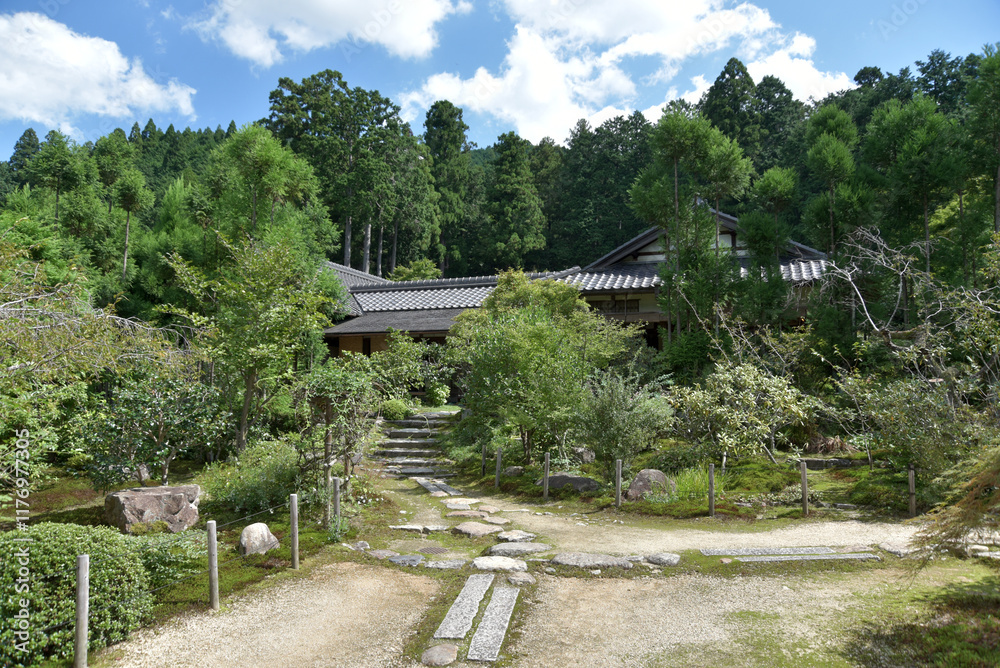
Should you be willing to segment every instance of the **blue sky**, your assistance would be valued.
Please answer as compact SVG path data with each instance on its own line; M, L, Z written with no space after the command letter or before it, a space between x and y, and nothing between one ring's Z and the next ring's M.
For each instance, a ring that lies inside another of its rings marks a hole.
M370 0L102 0L8 0L0 5L0 159L6 159L23 130L33 126L41 138L50 129L59 128L81 143L152 117L160 127L212 127L249 123L268 115L268 96L281 76L298 80L327 68L341 71L349 85L376 89L396 102L419 134L427 106L437 99L447 99L464 108L471 139L481 146L491 145L499 134L513 129L534 142L548 135L561 142L579 117L596 124L638 108L654 121L662 104L678 96L696 101L732 56L740 57L756 80L769 73L778 76L803 100L848 87L859 68L873 64L893 73L938 49L964 56L1000 39L1000 4L993 0L844 0L822 3L785 0L736 3L717 0Z

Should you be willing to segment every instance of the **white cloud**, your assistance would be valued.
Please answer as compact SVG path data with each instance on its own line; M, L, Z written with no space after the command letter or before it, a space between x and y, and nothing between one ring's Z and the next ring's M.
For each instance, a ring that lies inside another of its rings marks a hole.
M76 33L63 24L36 12L0 15L0 119L39 123L77 133L72 125L74 118L86 114L115 118L134 116L136 110L177 111L193 120L195 116L192 100L196 90L175 80L158 81L146 71L138 58L128 59L113 42Z
M206 19L189 23L205 39L218 39L233 53L262 67L269 67L283 60L288 50L306 52L348 41L356 45L368 43L380 45L395 56L406 58L428 56L437 44L436 24L451 14L471 11L471 4L463 0L455 4L450 0L379 0L372 2L356 0L217 0Z
M818 100L829 94L855 87L853 81L843 72L824 72L817 69L811 58L816 46L815 40L797 32L785 45L762 58L747 64L747 70L757 83L766 75L773 75L782 80L796 98L803 100L811 98Z
M414 121L421 109L443 97L461 106L491 115L513 125L521 135L533 141L567 131L580 117L598 123L619 114L630 114L639 96L633 77L639 77L644 85L665 84L669 86L664 103L646 108L643 113L655 122L667 101L680 97L695 104L712 83L703 74L694 77L685 92L679 94L677 85L670 85L681 70L703 56L720 53L741 56L756 79L770 72L782 78L797 97L817 96L851 85L845 74L818 71L810 58L816 47L814 39L798 33L788 36L766 10L746 1L736 5L723 0L502 0L502 5L517 25L504 61L495 72L481 67L467 80L453 73L434 74L419 89L402 95L406 116ZM651 72L639 73L637 63L652 57L656 64Z

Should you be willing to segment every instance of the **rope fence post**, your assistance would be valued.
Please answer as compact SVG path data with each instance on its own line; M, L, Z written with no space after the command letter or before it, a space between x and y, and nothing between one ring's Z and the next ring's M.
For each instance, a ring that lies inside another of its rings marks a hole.
M715 464L709 464L708 493L709 516L714 518L715 514Z
M808 491L807 468L806 461L800 461L802 496L802 501L803 517L808 516L809 511L808 506Z
M299 569L299 538L297 494L292 493L289 500L290 507L291 553L292 569Z
M909 502L909 517L916 517L916 503L915 480L915 473L914 464L910 462L908 469Z
M543 499L547 501L549 494L549 483L550 461L550 453L546 452L544 456L543 488Z
M74 655L74 668L86 668L88 664L88 649L89 627L88 623L89 611L89 554L80 554L77 558L76 619Z
M486 472L487 468L487 445L485 441L482 445L481 460L481 477L485 477Z
M502 452L501 448L497 448L496 457L495 482L495 488L499 488L501 472L502 460Z
M209 520L207 523L207 546L209 566L209 590L210 606L213 611L220 610L219 597L218 566L217 533L215 520Z
M615 476L615 502L616 508L621 508L621 492L622 482L621 478L622 474L622 459L616 459L615 466L616 473Z
M341 515L341 507L340 509L341 501L340 497L341 491L340 492L341 479L338 477L333 477L333 507L334 521L338 532L339 532Z

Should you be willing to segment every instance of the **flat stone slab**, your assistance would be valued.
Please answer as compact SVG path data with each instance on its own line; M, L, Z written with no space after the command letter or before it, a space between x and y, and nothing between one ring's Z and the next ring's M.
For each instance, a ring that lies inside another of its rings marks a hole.
M433 437L437 434L436 430L421 428L405 428L401 429L395 429L389 432L388 435L390 439L429 439Z
M702 549L701 552L704 556L754 556L777 555L798 555L821 554L830 554L835 552L831 547L786 547L784 548L739 548L717 549Z
M447 666L457 660L458 649L457 645L451 644L444 644L431 647L424 651L421 657L421 664L428 666Z
M558 554L549 561L553 564L588 569L597 569L617 567L622 568L627 570L633 567L633 563L624 558L611 556L606 554L592 553L569 552Z
M513 610L520 590L515 587L498 587L494 591L483 617L472 639L467 655L467 659L473 661L487 661L492 662L497 660L501 646L505 638L510 619Z
M524 572L514 572L509 575L507 579L510 584L517 586L536 585L536 580L530 573Z
M488 516L484 518L484 522L491 524L500 526L508 524L511 520L506 518L496 517L490 517Z
M384 559L399 556L398 553L391 550L380 549L378 550L371 550L366 553L379 559Z
M663 566L675 566L679 564L680 560L680 556L673 553L659 553L652 555L650 555L645 559L650 563Z
M448 501L445 505L449 510L461 511L466 510L471 510L470 505L465 503L457 503Z
M482 573L471 575L434 634L433 638L459 639L464 638L472 626L474 619L478 612L482 599L494 580L495 575Z
M423 525L423 533L443 532L448 531L452 528L448 525Z
M435 446L437 443L436 439L410 439L402 438L400 439L387 439L382 441L382 446L388 448L400 447L404 448L409 447L422 447Z
M520 530L503 531L497 535L497 538L506 542L528 542L534 540L537 536L534 534Z
M490 505L480 505L478 510L488 513L494 513L501 512L500 508Z
M848 554L815 554L781 555L751 556L736 557L736 561L747 562L773 562L794 561L817 560L880 560L880 557L871 553L850 553Z
M479 499L465 498L454 498L449 500L452 503L457 503L461 504L472 505L480 503Z
M390 525L389 528L395 530L410 531L420 533L422 533L424 529L423 525L405 524L407 525Z
M485 524L477 522L464 522L452 528L452 533L458 533L474 537L480 537L501 531L500 527Z
M447 492L450 496L462 496L463 492L451 486L440 480L435 479L434 481L437 486L443 491Z
M414 567L419 565L425 560L423 555L410 554L412 555L404 555L387 558L389 561L398 565Z
M487 554L493 556L516 557L551 550L552 546L542 543L524 542L518 543L501 543L493 546L488 550Z
M423 567L430 568L448 570L460 569L466 565L467 561L460 559L454 559L452 560L444 560L426 561L423 563Z
M484 556L475 558L472 563L473 567L478 570L497 571L513 572L517 571L522 572L527 571L527 564L522 560L504 556Z
M483 512L476 510L460 510L446 513L446 517L454 517L477 518L482 519L488 517L488 513Z

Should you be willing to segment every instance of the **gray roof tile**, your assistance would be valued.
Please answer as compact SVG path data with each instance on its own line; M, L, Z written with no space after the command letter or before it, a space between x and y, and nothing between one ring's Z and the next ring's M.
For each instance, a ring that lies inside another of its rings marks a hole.
M580 289L585 292L616 290L640 290L651 289L659 284L659 265L655 263L643 263L641 264L626 264L614 265L603 270L583 271L571 275L561 280Z
M369 313L340 324L324 331L326 335L332 336L386 333L390 328L413 333L447 331L454 323L455 317L464 311L464 307L453 309L419 310L409 310Z

